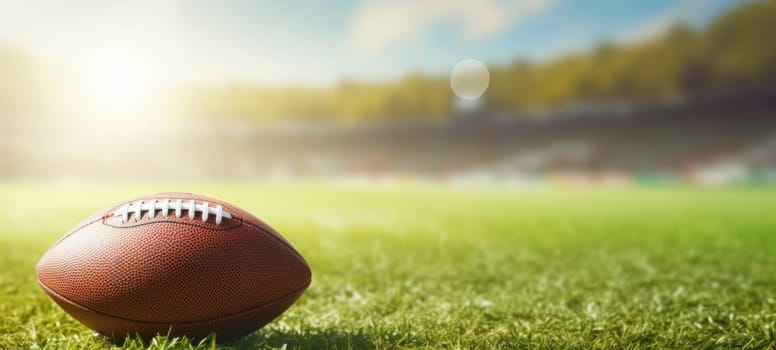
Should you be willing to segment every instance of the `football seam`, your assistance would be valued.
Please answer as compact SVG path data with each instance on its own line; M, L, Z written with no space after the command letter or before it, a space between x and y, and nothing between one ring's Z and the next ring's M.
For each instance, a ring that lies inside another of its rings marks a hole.
M99 221L102 221L105 225L104 221L109 218L113 216L112 213L119 208L124 205L133 201L126 201L115 205L106 210L106 212L98 218L95 219L87 223L84 223L73 228L72 231L61 237L48 249L52 249L66 239L80 231L82 229ZM234 219L242 223L248 223L244 218L239 215L232 214ZM225 203L220 203L223 207L227 208L232 211L236 211L234 207ZM169 199L188 199L181 197L172 197ZM116 228L121 228L121 227L105 224L108 226ZM299 255L296 251L293 252ZM293 247L291 250L293 251Z
M234 215L233 220L238 222L240 224L230 227L219 227L215 228L207 227L207 228L219 231L226 231L236 229L243 225L247 225L257 229L271 237L285 247L302 261L306 261L297 250L288 243L282 239L274 232L260 225L255 224L245 219L238 215ZM206 227L199 224L166 220L151 221L130 226L118 226L106 223L105 221L109 216L105 215L102 219L104 225L118 229L139 227L159 223L167 223L185 225L195 227ZM89 224L82 227L85 227L98 221L97 219ZM82 228L79 229L73 232L74 233Z
M237 229L243 225L247 225L257 229L271 237L278 242L303 262L304 264L309 266L304 258L297 250L288 243L282 239L278 237L278 235L272 231L243 219L242 217L235 215L236 219L231 219L239 222L239 225L231 227L213 228L214 230L221 231L225 231ZM131 228L160 223L167 223L185 225L195 227L204 227L200 225L192 223L164 220L143 223L131 226L117 226L108 224L103 220L103 225L119 229L133 227Z
M238 215L233 214L233 220L239 221L240 223L248 225L257 229L267 234L284 246L307 265L306 260L302 256L295 248L285 241L277 236L277 234L260 225L255 224ZM66 239L86 227L100 221L107 226L117 228L124 228L118 226L110 225L105 223L106 219L112 216L110 213L130 201L126 201L114 206L106 213L100 217L88 223L82 225L74 229L69 233L59 239L49 250L52 249ZM185 224L180 222L170 221L157 221L155 222L149 222L145 224L135 225L131 227L137 227L143 225L163 222ZM226 203L219 203L224 207L236 212L235 208ZM178 197L172 197L169 199L187 199L180 196ZM228 230L236 228L240 226L237 226L233 228L224 228L219 230Z
M102 316L135 323L162 325L192 325L215 322L221 321L251 313L268 306L272 304L290 297L307 289L311 283L310 279L302 286L290 292L263 304L251 307L245 310L229 314L208 319L189 321L146 321L123 317L100 311L82 305L62 295L46 285L40 279L36 279L40 286L47 292L72 305L85 311L94 313Z
M111 215L106 214L94 220L84 224L76 228L55 242L49 249L50 250L59 245L63 241L77 233L81 230L100 221L103 225L119 229L132 227L136 227L158 223L171 223L199 227L204 227L204 226L183 222L172 221L168 220L149 222L131 226L117 226L109 224L105 222ZM235 219L231 219L239 222L239 224L231 227L211 228L218 231L226 231L236 229L240 227L244 224L248 224L251 226L261 229L261 228L251 224L243 219L242 217L235 215ZM292 252L299 254L291 248ZM276 239L273 234L269 235ZM282 245L288 247L287 243ZM266 233L266 230L261 230Z
M120 226L110 224L103 220L103 224L107 226L119 229L140 227L153 224L164 223L177 224L195 227L200 227L205 228L216 231L225 231L237 229L241 227L244 222L241 218L238 220L238 224L227 228L225 224L218 227L214 227L206 226L202 224L187 222L174 221L170 220L164 220L150 221L136 224L132 225Z

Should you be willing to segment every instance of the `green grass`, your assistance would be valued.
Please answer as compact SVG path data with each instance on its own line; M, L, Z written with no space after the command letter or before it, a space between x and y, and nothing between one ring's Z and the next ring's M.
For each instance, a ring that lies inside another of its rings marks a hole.
M490 348L581 349L600 348L639 349L774 348L776 337L776 189L561 189L460 188L440 186L409 186L362 188L306 183L297 184L55 185L15 183L0 185L0 267L0 348L166 348L382 348ZM211 339L200 344L161 336L151 340L128 339L113 343L82 326L59 309L35 283L34 266L40 255L65 231L98 208L130 197L162 190L188 190L218 197L258 214L286 236L307 259L313 269L313 284L295 306L264 329L234 342L214 344Z

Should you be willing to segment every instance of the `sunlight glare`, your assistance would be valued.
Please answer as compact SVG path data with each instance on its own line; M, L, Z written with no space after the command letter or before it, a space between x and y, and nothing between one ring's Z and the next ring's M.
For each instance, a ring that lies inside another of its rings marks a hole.
M92 97L97 105L114 112L131 108L142 102L143 96L150 85L148 68L143 66L142 61L123 55L112 54L93 57L87 69L87 80Z

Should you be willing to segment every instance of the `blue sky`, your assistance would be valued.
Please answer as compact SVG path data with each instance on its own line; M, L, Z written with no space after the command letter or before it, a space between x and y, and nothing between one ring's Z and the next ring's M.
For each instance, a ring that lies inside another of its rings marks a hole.
M643 1L525 0L409 0L375 1L338 0L328 1L157 1L124 3L84 0L64 2L0 0L0 46L14 47L53 60L79 65L104 52L142 62L155 72L176 81L240 81L263 84L300 85L326 85L342 79L395 79L410 70L441 74L449 72L456 63L465 58L474 58L491 65L509 62L517 58L544 60L572 51L586 50L603 40L625 43L641 41L658 35L678 19L699 27L742 1L728 0L647 0Z

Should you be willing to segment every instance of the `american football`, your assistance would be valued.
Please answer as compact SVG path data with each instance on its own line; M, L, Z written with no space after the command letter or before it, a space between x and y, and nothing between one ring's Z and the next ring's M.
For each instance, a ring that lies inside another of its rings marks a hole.
M304 259L283 237L261 220L234 206L212 198L187 193L162 193L129 200L97 213L78 224L51 247L39 261L36 270L38 283L66 312L85 325L105 335L116 337L131 336L151 337L159 334L184 335L197 338L214 333L221 338L228 338L252 332L276 318L297 300L311 283L311 271Z

